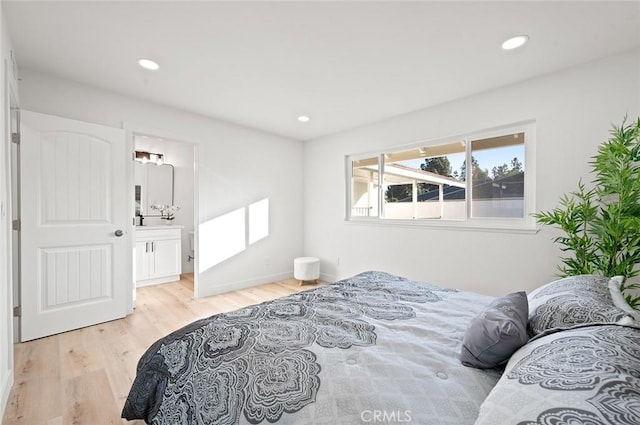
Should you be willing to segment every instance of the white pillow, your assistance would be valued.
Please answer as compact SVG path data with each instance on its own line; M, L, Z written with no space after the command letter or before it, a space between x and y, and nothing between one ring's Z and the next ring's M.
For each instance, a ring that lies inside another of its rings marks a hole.
M623 276L616 276L611 278L608 284L608 288L614 305L627 313L629 317L629 323L624 323L627 324L636 325L640 325L640 311L634 309L628 304L623 295L620 288L621 284L625 281Z

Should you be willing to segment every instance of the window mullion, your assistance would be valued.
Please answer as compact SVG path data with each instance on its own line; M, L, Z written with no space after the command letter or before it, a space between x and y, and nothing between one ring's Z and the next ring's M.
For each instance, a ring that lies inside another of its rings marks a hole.
M351 219L353 215L353 196L354 188L353 167L351 157L347 156L345 159L345 172L348 184L348 188L346 196L345 213L347 219Z
M384 178L385 158L385 154L381 153L379 157L378 187L378 214L379 218L384 219L384 201L385 191Z
M471 143L469 139L464 140L465 146L465 183L466 187L465 194L465 198L466 220L469 220L471 217L472 181L473 167L472 158Z

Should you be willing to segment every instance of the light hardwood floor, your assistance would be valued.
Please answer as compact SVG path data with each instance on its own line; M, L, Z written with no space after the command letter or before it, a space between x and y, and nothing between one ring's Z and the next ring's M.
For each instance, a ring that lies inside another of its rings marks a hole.
M126 421L120 418L120 413L134 377L138 359L151 344L163 336L197 319L317 287L313 285L298 286L298 281L292 279L268 284L202 299L193 299L193 281L186 274L181 281L161 285L138 288L136 308L133 314L125 318L25 343L15 344L15 377L2 425L74 425L143 424L143 421Z

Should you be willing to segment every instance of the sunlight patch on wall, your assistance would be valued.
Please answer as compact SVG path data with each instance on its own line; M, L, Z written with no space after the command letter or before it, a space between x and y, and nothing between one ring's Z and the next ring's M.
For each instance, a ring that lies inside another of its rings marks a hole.
M248 244L250 245L268 236L269 234L269 202L268 197L264 199L248 206L248 229L249 227Z
M199 271L202 272L230 258L246 249L246 235L245 222L246 208L242 207L229 213L210 220L200 225L199 230Z
M269 236L269 199L265 198L246 207L242 207L201 224L199 228L199 272L201 273L246 250L248 246L253 244Z

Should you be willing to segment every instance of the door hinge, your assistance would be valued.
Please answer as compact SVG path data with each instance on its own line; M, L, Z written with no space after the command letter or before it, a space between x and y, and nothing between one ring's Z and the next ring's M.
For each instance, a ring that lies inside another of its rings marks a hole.
M12 221L12 229L15 231L20 231L21 229L21 220L19 219L17 219Z
M22 315L22 310L21 306L15 306L13 309L13 316L16 317L21 317Z
M20 144L21 138L21 137L20 133L12 133L12 139L11 137L12 142L16 144Z

